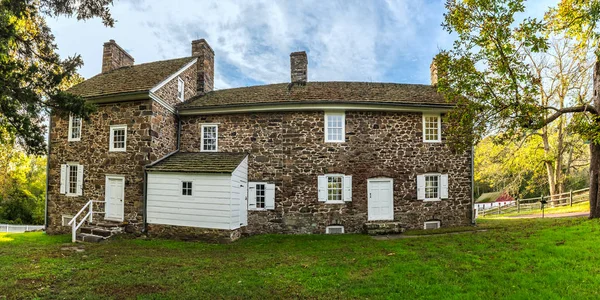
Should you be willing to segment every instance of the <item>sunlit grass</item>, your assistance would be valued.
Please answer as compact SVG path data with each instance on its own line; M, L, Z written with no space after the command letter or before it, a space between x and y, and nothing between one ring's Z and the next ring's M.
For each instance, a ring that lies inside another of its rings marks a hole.
M9 242L14 240L13 238L9 237L8 237L6 233L0 233L0 242Z
M14 241L0 244L0 299L48 299L127 299L131 298L172 299L220 299L224 298L249 299L295 298L326 299L413 299L417 298L442 299L496 299L500 298L523 299L592 299L600 297L600 266L596 263L600 258L600 221L583 218L562 218L564 219L480 220L477 229L494 228L488 231L450 235L436 235L418 238L379 241L365 235L266 235L244 238L232 244L225 245L153 239L122 238L99 244L71 244L69 236L49 236L41 233L1 235ZM74 247L86 249L82 252L75 251Z

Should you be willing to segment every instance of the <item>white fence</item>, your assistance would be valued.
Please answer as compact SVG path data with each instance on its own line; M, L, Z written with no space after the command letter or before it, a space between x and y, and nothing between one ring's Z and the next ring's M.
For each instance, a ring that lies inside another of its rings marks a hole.
M478 215L483 216L508 214L509 213L534 212L542 209L542 201L546 202L545 208L565 206L571 206L574 204L589 201L589 188L579 190L571 191L560 194L530 198L526 199L518 199L513 203L509 205L494 207L478 212Z
M44 229L44 225L24 225L4 224L0 224L0 233L4 232L17 233L23 233L23 232L40 230Z

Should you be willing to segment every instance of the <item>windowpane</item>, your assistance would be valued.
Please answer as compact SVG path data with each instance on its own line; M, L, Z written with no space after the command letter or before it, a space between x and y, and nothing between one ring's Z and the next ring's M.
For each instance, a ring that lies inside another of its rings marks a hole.
M426 175L425 178L425 198L428 199L438 199L439 197L439 175Z
M326 121L327 129L326 133L327 135L327 141L343 141L344 119L343 115L326 115L327 120Z
M192 182L190 181L186 181L182 182L182 195L187 196L191 196L192 194Z
M424 119L424 123L425 141L438 141L440 140L439 133L439 124L440 120L439 116L425 116Z
M69 165L68 184L68 193L71 194L76 194L77 192L77 173L78 166L76 165Z
M343 200L342 195L342 188L343 176L327 176L328 186L327 185L328 197L327 201L341 201Z
M180 79L178 79L178 88L177 95L178 99L183 100L184 98L184 81Z
M257 184L256 187L256 207L259 208L265 208L265 184Z
M81 136L81 118L76 116L72 116L71 121L71 139L79 139Z
M213 126L203 126L202 129L202 148L203 146L202 150L205 151L216 151L217 149L217 126L215 125Z

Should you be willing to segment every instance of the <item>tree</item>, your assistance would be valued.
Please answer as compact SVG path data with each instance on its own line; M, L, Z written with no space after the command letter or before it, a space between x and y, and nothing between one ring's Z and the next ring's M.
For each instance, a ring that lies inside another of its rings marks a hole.
M544 20L526 17L520 20L514 20L525 11L524 0L448 0L442 26L451 33L456 33L458 37L452 49L444 51L437 55L435 60L439 74L438 90L450 101L457 103L456 109L448 113L450 142L458 148L468 147L490 133L497 135L500 141L517 141L570 114L574 114L572 130L590 142L590 218L600 217L599 188L600 176L600 101L595 92L585 98L578 98L563 107L544 105L540 98L540 76L535 74L534 70L527 60L527 53L541 55L548 51L550 35L563 34L573 39L579 48L596 47L598 39L596 24L600 19L600 2L591 0L562 0L556 8L550 10ZM594 84L596 92L600 87L600 66L597 62L594 74Z
M107 8L112 4L111 0L0 0L0 129L0 144L12 143L12 138L16 137L17 142L27 151L34 154L43 154L46 150L44 134L46 129L44 123L50 109L58 115L66 115L72 113L87 119L95 107L81 98L64 92L65 87L77 79L76 70L83 63L79 54L62 60L57 54L53 35L43 19L43 15L59 16L57 15L75 16L81 20L97 17L101 17L105 26L112 26L114 22Z

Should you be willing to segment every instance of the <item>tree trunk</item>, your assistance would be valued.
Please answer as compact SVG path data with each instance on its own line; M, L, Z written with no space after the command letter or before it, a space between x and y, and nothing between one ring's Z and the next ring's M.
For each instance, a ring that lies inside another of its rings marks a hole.
M589 193L590 209L590 218L599 218L600 216L599 190L600 178L600 145L596 145L593 141L590 144L590 189Z

